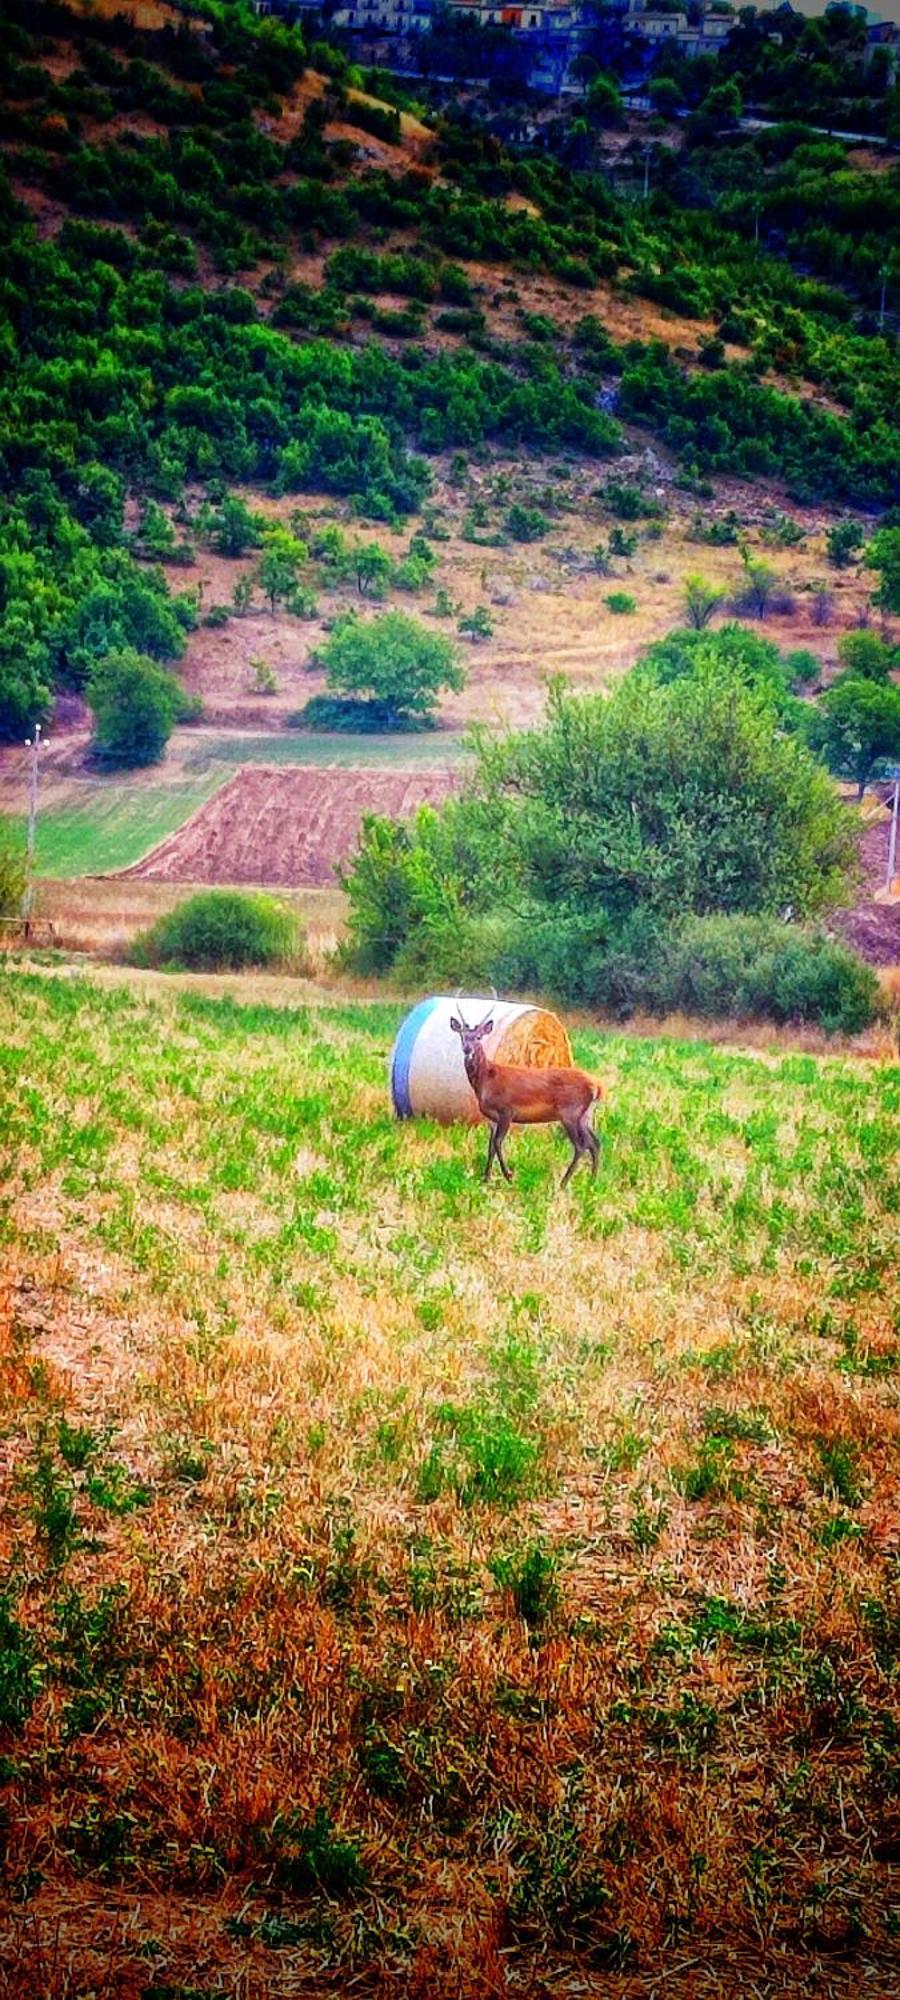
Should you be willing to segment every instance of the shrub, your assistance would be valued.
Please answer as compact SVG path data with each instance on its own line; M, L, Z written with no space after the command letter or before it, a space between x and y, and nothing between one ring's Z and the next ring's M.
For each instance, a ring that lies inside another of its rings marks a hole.
M633 522L643 518L660 519L665 511L661 505L642 491L640 487L617 480L609 480L599 494L608 509L620 520Z
M254 657L250 662L251 692L263 695L273 695L277 693L278 687L277 677L271 664L262 657Z
M864 531L860 523L852 520L844 520L834 525L828 532L826 538L827 557L834 567L842 568L849 565L854 555L862 546L864 539Z
M86 698L94 716L93 752L102 761L129 769L158 761L163 755L174 723L190 714L192 704L173 675L158 663L127 648L109 654L95 666L86 683Z
M821 934L794 927L766 917L713 917L689 918L669 940L656 971L656 1006L709 1016L725 1014L817 1023L830 1032L857 1033L870 1024L878 1008L878 983L873 971L845 946Z
M260 546L266 518L253 513L238 496L227 495L218 510L209 518L208 529L211 546L217 553L230 558L240 557L248 550Z
M496 1554L489 1562L490 1571L499 1587L509 1593L516 1612L529 1627L536 1628L543 1624L556 1608L559 1598L559 1588L557 1580L558 1558L542 1541L532 1541L526 1547Z
M704 629L710 622L715 611L724 597L724 591L697 574L687 576L683 597L684 614L689 627L698 630Z
M23 855L4 826L0 822L0 918L8 918L17 915L22 905L26 882L26 873Z
M900 664L900 652L872 629L861 629L844 634L838 644L838 655L847 677L883 684L888 681L892 671Z
M516 503L508 510L505 521L507 531L516 541L529 542L541 539L549 530L549 522L540 509Z
M613 615L625 615L632 614L636 608L636 601L632 595L623 591L617 591L608 594L604 600L607 608Z
M293 913L273 898L260 892L218 889L198 892L167 914L136 941L134 962L200 970L239 969L283 965L296 960L302 949L303 938Z
M778 588L777 572L767 563L744 556L744 581L734 600L734 609L762 620L770 609L774 608L774 602Z
M458 624L460 634L467 637L474 642L492 637L494 629L490 613L484 605L478 605L472 612L460 618Z

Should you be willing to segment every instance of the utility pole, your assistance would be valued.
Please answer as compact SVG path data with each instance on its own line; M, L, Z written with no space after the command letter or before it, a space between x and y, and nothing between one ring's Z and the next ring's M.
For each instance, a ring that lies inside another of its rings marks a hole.
M889 273L887 265L882 265L880 272L881 286L879 316L878 323L880 332L884 331L887 282Z
M898 826L898 816L900 816L900 768L895 767L893 774L894 780L894 789L888 855L886 886L889 895L892 890L896 869Z
M23 918L26 941L29 933L34 894L34 871L38 801L39 758L42 739L41 723L36 723L33 738L26 739L26 748L30 750L28 789L27 831L26 844L26 878L23 902Z

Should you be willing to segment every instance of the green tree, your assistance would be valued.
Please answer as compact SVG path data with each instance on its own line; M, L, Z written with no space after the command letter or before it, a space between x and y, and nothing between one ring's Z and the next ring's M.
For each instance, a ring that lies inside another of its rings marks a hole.
M864 531L859 521L845 520L834 525L828 532L826 538L826 548L829 561L834 567L841 568L849 566L855 553L861 548L864 540Z
M651 79L648 88L648 94L654 109L662 118L672 119L684 101L684 94L680 84L671 76L661 75Z
M700 575L695 574L687 576L683 597L684 614L689 627L700 631L708 626L716 610L724 598L724 590L710 583Z
M209 530L211 545L216 552L226 557L235 558L260 545L265 524L263 517L252 512L238 495L227 495L218 510L210 519Z
M622 114L622 101L620 89L615 78L601 71L592 79L587 92L587 104L591 118L597 123L605 125L612 125L620 122Z
M179 683L166 668L128 648L105 656L93 669L84 690L95 721L91 747L102 761L125 767L136 767L154 763L162 757L174 724L191 707Z
M776 708L765 690L741 686L721 665L714 652L696 655L692 675L664 684L643 678L640 670L626 677L610 697L575 697L556 684L544 728L482 749L480 785L509 804L519 868L532 892L548 903L598 907L611 916L623 916L642 905L663 913L777 912L789 903L800 916L828 906L839 897L853 850L853 835L839 801L804 744L782 733Z
M393 564L390 555L378 543L366 545L359 545L353 553L352 559L356 577L357 589L360 595L369 594L378 597L382 596L391 579Z
M892 685L880 685L869 680L843 676L822 698L810 720L810 738L824 757L831 771L856 783L860 800L880 760L900 758L900 688Z
M408 725L412 721L426 721L432 717L440 691L445 688L460 691L466 679L450 638L431 632L417 620L397 611L390 611L368 620L356 619L331 633L321 653L330 689L337 696L372 705L386 728Z
M268 533L263 554L256 573L256 581L267 598L274 616L279 600L289 599L297 587L301 565L308 559L308 550L306 544L284 530L275 529Z
M875 596L875 603L886 612L900 613L900 525L880 528L866 549L865 564L881 573L881 581Z
M845 671L843 678L865 679L872 682L887 683L893 670L900 665L900 652L878 633L870 629L861 629L845 633L839 642L838 655Z

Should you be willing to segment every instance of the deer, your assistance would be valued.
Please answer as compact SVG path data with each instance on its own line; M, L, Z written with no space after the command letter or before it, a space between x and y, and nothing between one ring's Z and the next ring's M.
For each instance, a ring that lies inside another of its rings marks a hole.
M451 1017L449 1028L459 1036L467 1079L491 1131L483 1179L489 1180L495 1158L507 1182L513 1179L501 1146L513 1124L560 1123L574 1148L561 1185L565 1189L581 1157L590 1159L592 1177L596 1176L600 1147L591 1123L593 1105L606 1095L602 1083L579 1068L528 1068L490 1062L482 1045L493 1030L493 1002L486 1015L474 1027L466 1023L457 997L458 1014Z

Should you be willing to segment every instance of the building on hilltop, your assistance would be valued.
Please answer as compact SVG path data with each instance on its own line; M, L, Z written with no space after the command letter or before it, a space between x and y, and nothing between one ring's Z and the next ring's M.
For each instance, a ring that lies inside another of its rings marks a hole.
M888 87L892 86L900 69L900 27L890 21L869 24L866 29L863 63L867 71L875 62L885 70L885 81Z
M630 0L623 23L626 33L645 45L648 56L661 46L673 42L684 55L692 56L718 54L736 24L736 17L729 7L722 5L720 0L710 7L691 8L690 12L676 9L664 9L653 4L653 0Z

